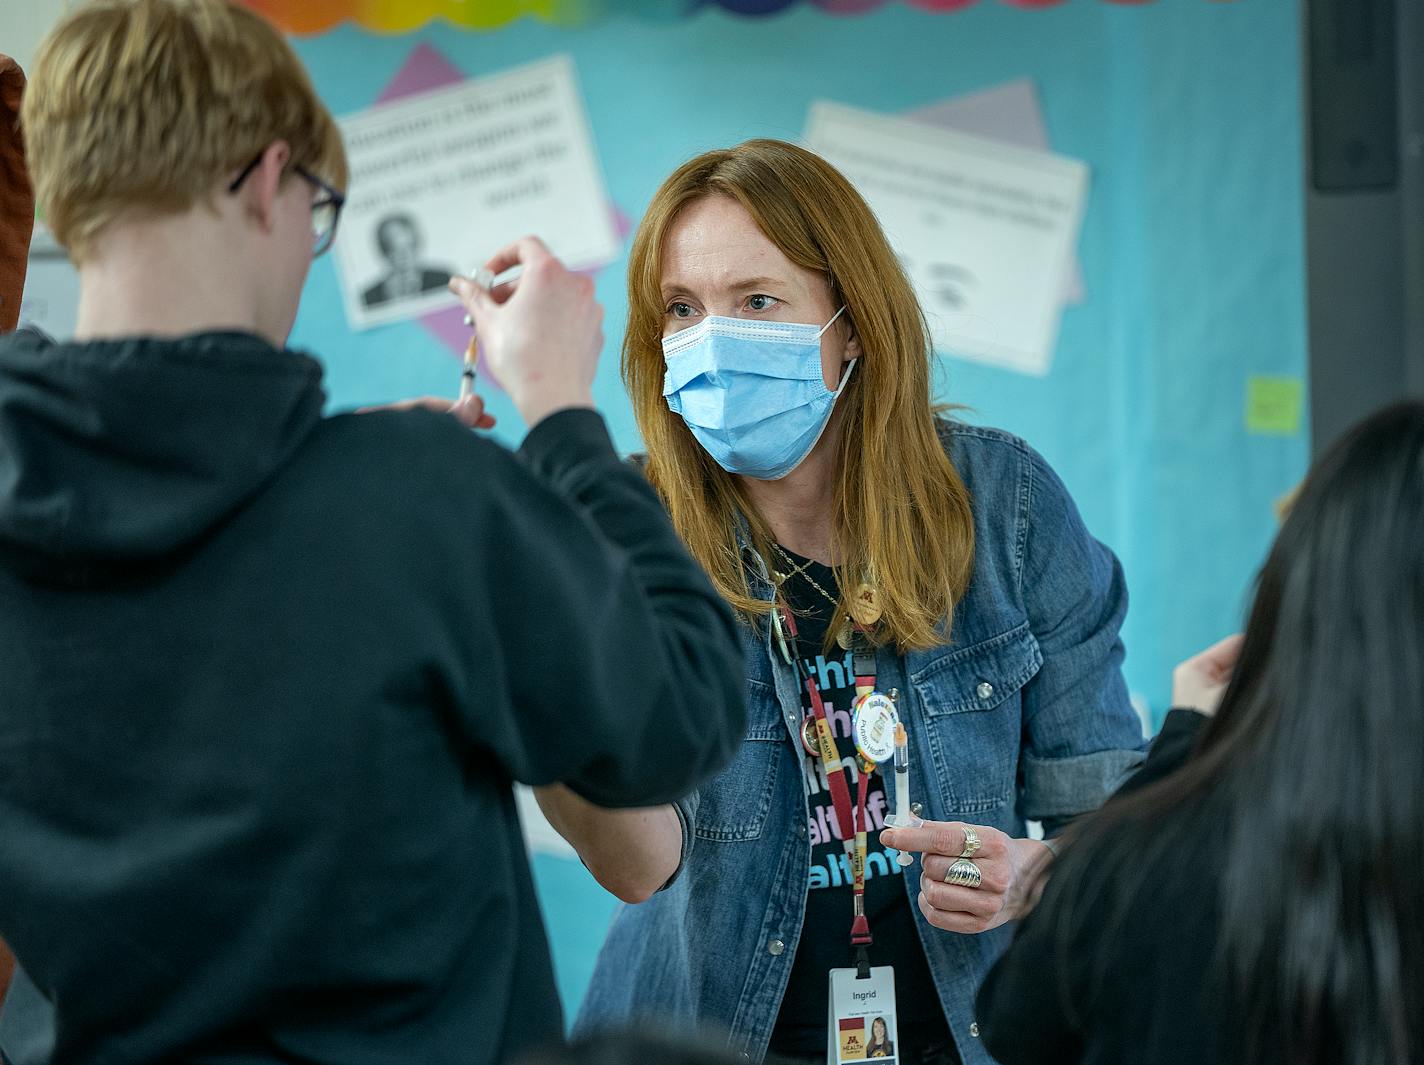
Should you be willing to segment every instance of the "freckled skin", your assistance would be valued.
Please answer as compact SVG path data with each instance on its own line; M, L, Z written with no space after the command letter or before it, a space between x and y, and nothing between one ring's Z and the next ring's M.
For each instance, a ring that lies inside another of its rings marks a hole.
M704 314L825 325L839 308L827 276L792 263L760 229L745 208L730 196L709 195L688 205L670 227L663 246L663 305L683 300L694 313L686 318L665 314L664 336L696 324ZM836 389L846 362L860 354L849 323L844 315L824 334L822 346L822 370L827 389ZM758 295L771 297L780 301L761 311L748 305L748 299ZM749 279L763 279L760 283L746 288L737 283Z

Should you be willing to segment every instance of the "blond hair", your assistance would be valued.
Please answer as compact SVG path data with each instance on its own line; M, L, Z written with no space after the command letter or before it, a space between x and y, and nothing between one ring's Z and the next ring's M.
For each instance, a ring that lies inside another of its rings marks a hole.
M22 107L21 122L37 198L56 237L78 263L104 228L122 216L179 213L210 196L219 180L233 175L276 139L287 141L292 160L338 187L345 187L348 166L337 125L317 96L302 65L282 36L257 14L220 0L96 0L67 15L41 44Z
M826 275L853 326L863 354L839 401L844 428L840 442L834 518L843 613L850 613L847 600L861 579L874 581L884 606L878 638L904 649L930 647L948 640L948 618L968 585L975 533L968 492L939 440L930 391L932 349L924 317L910 283L869 207L845 178L822 158L789 143L754 139L734 148L705 153L678 168L656 193L633 240L629 268L629 321L622 354L623 373L648 453L648 476L664 500L676 528L724 598L748 616L766 615L771 607L752 595L736 537L739 515L747 520L753 547L766 559L772 536L739 484L700 447L681 418L669 410L661 392L665 366L661 345L664 317L661 293L663 243L672 224L687 204L709 195L727 195L743 205L763 232L794 264Z

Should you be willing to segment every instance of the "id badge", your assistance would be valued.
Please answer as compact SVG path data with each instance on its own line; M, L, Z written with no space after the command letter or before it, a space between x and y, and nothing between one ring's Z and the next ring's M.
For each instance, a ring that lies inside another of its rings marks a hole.
M891 1064L897 1060L896 1043L898 1038L893 967L872 967L868 979L858 979L855 968L832 969L830 973L828 1024L827 1065L840 1065L847 1062L878 1061Z

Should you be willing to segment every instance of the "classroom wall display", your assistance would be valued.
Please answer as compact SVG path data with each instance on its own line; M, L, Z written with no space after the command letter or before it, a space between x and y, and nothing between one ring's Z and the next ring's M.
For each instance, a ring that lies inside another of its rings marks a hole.
M412 94L387 92L379 105L340 120L351 168L348 198L342 215L343 239L334 246L350 324L359 329L410 318L456 302L446 287L452 273L471 273L504 246L530 233L540 236L563 261L582 268L601 267L617 256L617 235L570 59L557 56L508 70ZM429 49L418 50L411 58L428 66L444 62ZM407 77L423 72L407 63Z
M1251 378L1301 378L1305 367L1298 12L1283 0L1175 0L1137 6L1071 0L1038 10L985 1L948 15L893 2L848 18L803 3L766 17L743 17L711 4L692 16L665 20L613 15L570 29L526 17L494 32L469 32L438 20L410 33L381 35L349 25L292 40L327 103L339 115L369 108L420 47L431 49L461 75L475 79L562 54L572 59L610 198L618 213L636 222L659 183L693 153L762 135L798 140L814 100L832 100L871 113L906 116L1028 80L1034 90L1037 146L1085 164L1092 177L1076 247L1083 301L1073 305L1070 279L1050 370L1040 377L952 357L937 359L940 398L966 406L959 416L1018 432L1049 459L1073 492L1088 526L1122 558L1133 600L1124 631L1128 682L1155 720L1166 710L1172 665L1238 625L1251 580L1276 525L1271 504L1295 483L1306 465L1308 425L1264 434L1247 427ZM293 340L324 358L333 410L417 395L457 393L458 348L419 322L359 331L349 329L330 255L313 266ZM617 370L624 315L626 236L617 260L597 275L598 296L607 307L605 353L595 387L619 448L634 452L640 442ZM515 444L524 431L507 397L485 390L499 439Z
M697 14L704 7L717 6L741 16L775 15L803 1L833 15L859 15L896 0L480 0L479 4L463 0L242 0L293 34L325 31L346 20L379 33L412 30L437 17L464 28L487 29L498 28L519 17L532 17L560 26L579 26L613 15L627 15L666 21ZM905 0L917 8L932 13L957 12L974 4L979 0ZM1019 8L1046 8L1065 0L999 0ZM1102 0L1109 3L1138 4L1151 0Z
M1034 82L1028 78L1020 78L987 89L951 97L907 112L905 117L933 126L987 139L1003 144L1046 152L1052 150ZM1070 305L1080 304L1086 296L1081 265L1076 258L1076 240L1068 274L1064 281L1063 304Z
M872 207L916 289L936 350L1040 376L1048 372L1056 342L1065 290L1069 283L1088 180L1087 168L1078 161L991 138L931 127L924 122L818 101L812 104L803 141L840 169Z

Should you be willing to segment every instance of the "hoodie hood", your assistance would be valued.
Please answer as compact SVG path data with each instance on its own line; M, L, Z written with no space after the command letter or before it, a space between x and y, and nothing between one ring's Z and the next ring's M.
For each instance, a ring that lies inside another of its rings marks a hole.
M33 576L66 582L90 580L100 572L159 560L194 544L249 499L286 463L319 422L324 399L320 366L308 356L275 348L258 337L243 333L209 333L173 339L136 338L57 344L31 331L0 337L0 561Z

